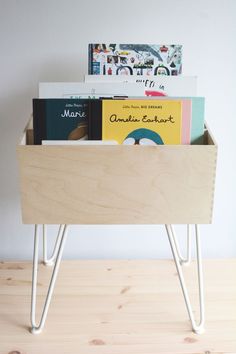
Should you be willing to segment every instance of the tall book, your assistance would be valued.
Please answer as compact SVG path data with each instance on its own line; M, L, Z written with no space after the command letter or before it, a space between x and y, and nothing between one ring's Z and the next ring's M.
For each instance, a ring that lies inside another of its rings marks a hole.
M148 44L89 44L88 53L88 73L94 75L168 75L175 76L181 74L182 70L182 45L178 45L174 44L170 45Z

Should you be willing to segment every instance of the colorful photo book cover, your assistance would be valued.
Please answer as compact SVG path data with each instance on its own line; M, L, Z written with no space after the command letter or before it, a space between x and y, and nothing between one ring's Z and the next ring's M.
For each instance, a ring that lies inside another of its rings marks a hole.
M141 145L182 144L182 104L181 100L153 100L149 101L143 100L131 100L104 100L102 106L102 140L115 140L120 144Z
M181 74L182 70L182 46L173 44L173 45L138 44L89 44L89 55L88 59L89 63L89 74L96 75L162 75L175 76Z

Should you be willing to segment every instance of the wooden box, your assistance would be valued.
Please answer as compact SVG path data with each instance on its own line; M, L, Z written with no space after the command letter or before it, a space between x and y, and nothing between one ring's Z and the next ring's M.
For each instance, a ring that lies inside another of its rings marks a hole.
M23 223L30 224L193 224L211 223L212 217L217 153L217 147L209 131L205 130L204 145L187 145L129 146L122 145L106 146L51 146L31 145L32 129L26 129L23 139L17 148L20 174L20 186L22 215Z

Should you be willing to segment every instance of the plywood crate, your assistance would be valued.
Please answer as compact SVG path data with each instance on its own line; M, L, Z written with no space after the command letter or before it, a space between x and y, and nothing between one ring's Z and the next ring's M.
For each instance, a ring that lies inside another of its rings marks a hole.
M32 129L26 129L23 138L17 148L20 176L20 186L22 215L23 223L28 224L171 224L203 224L212 222L212 217L217 153L217 146L210 132L206 129L204 139L204 145L183 145L131 146L123 145L73 146L61 145L49 146L32 144Z

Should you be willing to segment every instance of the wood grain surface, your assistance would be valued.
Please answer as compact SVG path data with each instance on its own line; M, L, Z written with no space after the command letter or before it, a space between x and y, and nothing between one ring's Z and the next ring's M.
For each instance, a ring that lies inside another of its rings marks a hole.
M214 192L217 147L209 137L209 145L193 145L133 146L50 146L18 145L18 149L20 188L23 223L30 224L166 224L198 224L211 223Z
M0 262L0 354L138 354L217 354L236 353L236 260L207 260L203 261L205 286L206 330L201 336L192 333L174 264L168 260L82 260L62 262L44 331L39 335L32 335L28 330L30 318L31 262ZM195 263L183 268L189 288L195 314L198 316L198 306ZM38 315L41 310L52 268L40 265L38 283Z

